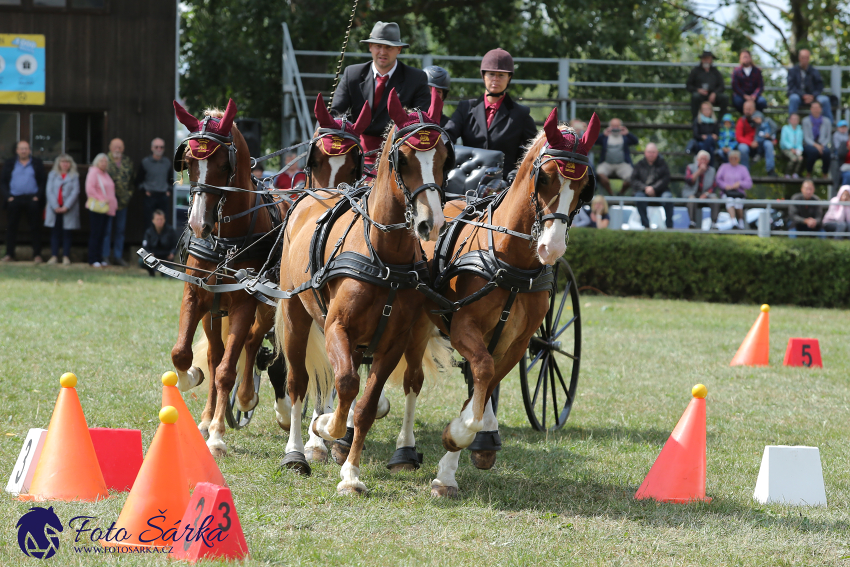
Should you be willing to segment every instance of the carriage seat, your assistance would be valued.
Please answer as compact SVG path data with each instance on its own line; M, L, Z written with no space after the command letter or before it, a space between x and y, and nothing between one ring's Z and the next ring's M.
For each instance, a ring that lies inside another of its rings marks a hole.
M504 155L501 151L476 148L458 145L455 148L455 167L448 173L447 188L447 193L457 195L453 198L462 198L468 190L478 192L479 186L485 185L491 181L502 178Z

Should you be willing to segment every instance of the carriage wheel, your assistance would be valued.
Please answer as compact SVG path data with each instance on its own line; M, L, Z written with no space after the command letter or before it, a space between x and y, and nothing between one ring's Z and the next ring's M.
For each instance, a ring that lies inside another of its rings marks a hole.
M236 398L238 389L241 382L241 373L238 373L236 381L227 400L225 416L227 424L230 428L238 430L248 425L252 418L256 407L248 412L243 412L235 407ZM261 372L255 364L253 373L254 387L254 392L259 395L261 379Z
M563 279L567 287L551 296L549 309L541 326L532 338L520 364L521 389L527 416L533 428L539 431L554 430L561 428L568 418L576 395L580 363L581 335L580 306L576 280L566 260L561 257L553 267L557 291Z

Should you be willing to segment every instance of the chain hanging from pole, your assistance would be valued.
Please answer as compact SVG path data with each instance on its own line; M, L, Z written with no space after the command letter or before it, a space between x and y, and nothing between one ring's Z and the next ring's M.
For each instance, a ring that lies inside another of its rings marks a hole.
M328 111L330 112L332 105L334 95L339 82L339 78L342 64L344 59L354 18L359 0L354 0L354 1L348 26L346 32L344 41L341 48L341 52L337 67L331 95L328 102Z

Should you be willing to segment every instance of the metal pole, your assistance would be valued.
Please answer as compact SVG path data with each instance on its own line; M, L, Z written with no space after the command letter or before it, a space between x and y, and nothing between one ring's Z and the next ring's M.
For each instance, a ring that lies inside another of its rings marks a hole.
M832 93L838 98L838 107L833 109L833 117L838 116L841 107L842 93L841 81L842 75L842 71L838 65L832 65L830 73L831 87Z
M433 55L429 54L425 54L421 58L422 69L426 69L425 68L433 65Z
M288 52L287 46L288 44L287 39L289 35L287 23L282 22L283 34L283 39L282 72L283 83L282 88L283 93L282 116L282 147L286 147L294 143L295 135L295 128L293 112L293 98L295 94L295 87L288 59L292 54Z
M560 109L559 113L562 120L566 120L567 112L567 100L569 97L569 59L561 58L558 61L558 96L560 100Z

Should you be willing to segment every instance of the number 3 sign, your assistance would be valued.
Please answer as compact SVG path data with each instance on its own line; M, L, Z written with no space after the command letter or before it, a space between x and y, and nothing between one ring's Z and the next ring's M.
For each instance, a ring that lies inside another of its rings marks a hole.
M808 338L791 338L789 340L784 360L784 365L788 366L823 367L820 352L818 339Z
M214 558L241 559L248 555L247 545L229 488L205 482L197 483L182 520L180 533L184 533L182 526L193 526L192 537L176 542L169 555L174 558L187 560L192 563L202 558ZM198 528L204 528L207 535L196 537Z
M15 496L28 493L41 452L46 438L47 430L45 429L34 428L29 430L16 463L11 474L5 490Z

